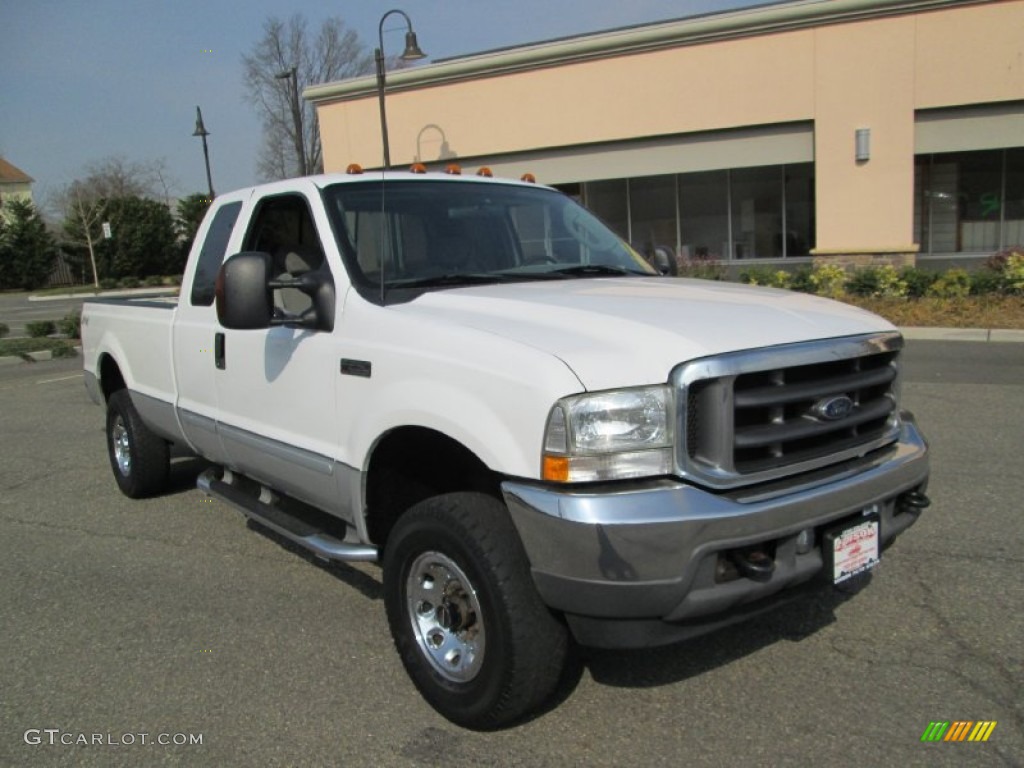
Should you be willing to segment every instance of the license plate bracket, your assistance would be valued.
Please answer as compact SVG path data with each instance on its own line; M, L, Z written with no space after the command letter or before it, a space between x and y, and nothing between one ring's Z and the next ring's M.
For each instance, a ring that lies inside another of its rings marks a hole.
M865 573L876 566L880 559L880 519L878 513L872 510L855 519L849 520L825 532L822 539L822 548L826 567L833 584L838 585L854 577Z

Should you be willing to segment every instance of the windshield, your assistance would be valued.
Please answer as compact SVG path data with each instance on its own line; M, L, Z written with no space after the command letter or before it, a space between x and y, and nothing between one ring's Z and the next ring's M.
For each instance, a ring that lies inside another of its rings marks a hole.
M324 189L324 198L349 271L357 288L368 297L403 301L430 290L496 282L618 275L657 275L645 260L588 211L561 193L550 189L479 182L438 180L339 183Z

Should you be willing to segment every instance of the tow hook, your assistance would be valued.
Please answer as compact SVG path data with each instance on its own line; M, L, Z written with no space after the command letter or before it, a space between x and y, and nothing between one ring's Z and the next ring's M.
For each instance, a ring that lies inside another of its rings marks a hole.
M931 505L931 501L922 491L911 491L898 497L898 506L900 511L918 514Z
M745 549L730 551L730 558L741 575L754 581L761 582L766 582L771 579L775 565L774 561L763 549Z

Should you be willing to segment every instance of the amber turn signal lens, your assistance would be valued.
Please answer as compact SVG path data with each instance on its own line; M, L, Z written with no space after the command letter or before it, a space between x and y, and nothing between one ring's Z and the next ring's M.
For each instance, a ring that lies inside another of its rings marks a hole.
M567 457L546 455L543 457L542 476L543 480L555 482L567 482L569 477L569 460Z

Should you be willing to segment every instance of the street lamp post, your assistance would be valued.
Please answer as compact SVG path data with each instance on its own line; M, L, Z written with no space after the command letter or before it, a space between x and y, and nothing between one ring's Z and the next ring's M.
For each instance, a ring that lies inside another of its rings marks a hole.
M205 162L205 167L208 184L209 198L211 202L215 196L212 181L207 141L207 136L210 135L203 123L200 107L197 105L197 114L195 130L192 136L201 136Z
M385 13L379 22L379 47L375 49L375 58L378 93L385 169L391 168L388 131L385 107L385 61L383 53L383 28L385 20L392 14L399 14L405 19L407 26L405 50L400 58L405 61L410 61L423 58L427 55L419 48L415 33L412 28L411 21L406 13L398 9L394 9Z
M302 114L299 98L297 79L297 68L293 67L275 75L275 79L289 79L291 83L290 94L292 116L294 131L294 145L296 150L298 162L298 176L304 176L307 172L304 142Z

